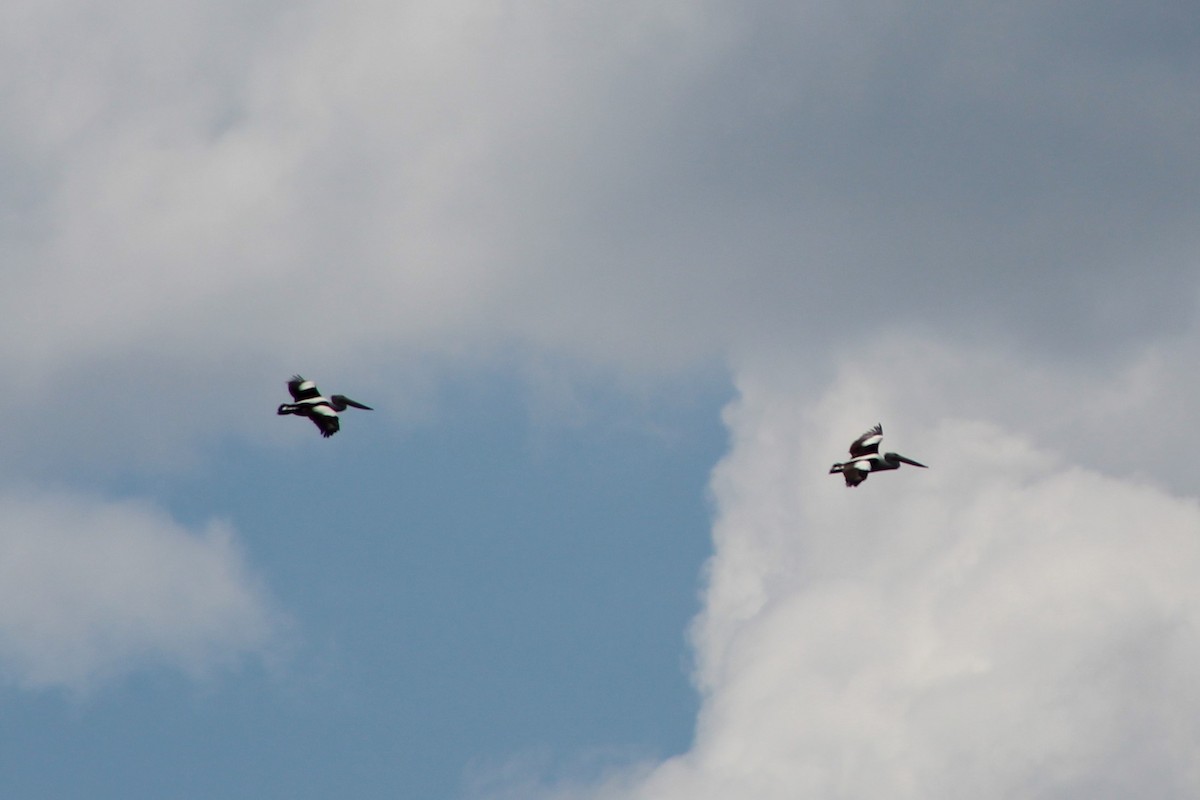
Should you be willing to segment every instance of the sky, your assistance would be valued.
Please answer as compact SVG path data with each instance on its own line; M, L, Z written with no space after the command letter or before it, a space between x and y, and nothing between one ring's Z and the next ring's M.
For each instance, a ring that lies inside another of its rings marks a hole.
M4 375L0 518L0 769L7 790L22 798L397 797L548 800L784 798L1189 798L1197 795L1200 525L1193 402L1200 345L1200 15L1190 3L680 2L555 3L503 0L111 3L17 0L0 8L0 374ZM274 411L295 372L375 408L347 412L336 438ZM855 437L879 421L889 448L930 465L877 476L851 491L827 471Z

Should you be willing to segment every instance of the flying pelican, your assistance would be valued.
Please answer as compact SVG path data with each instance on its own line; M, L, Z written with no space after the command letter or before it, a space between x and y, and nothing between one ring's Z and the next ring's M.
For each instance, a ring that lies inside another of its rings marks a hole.
M879 454L879 446L883 436L881 424L877 424L874 428L864 433L849 446L851 460L841 463L836 463L831 467L830 474L842 473L847 487L854 487L865 481L870 473L898 469L902 463L924 468L925 465L895 453L890 452Z
M338 432L340 428L338 413L349 407L373 411L370 407L338 394L333 395L328 399L321 395L315 383L295 374L286 384L295 403L278 405L277 415L292 414L307 417L318 427L322 436L327 438Z

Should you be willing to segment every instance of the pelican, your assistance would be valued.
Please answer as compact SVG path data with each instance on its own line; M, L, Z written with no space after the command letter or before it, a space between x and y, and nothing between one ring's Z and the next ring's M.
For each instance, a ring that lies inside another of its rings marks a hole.
M854 441L849 448L851 460L841 463L835 463L830 470L830 474L842 473L847 487L854 487L865 481L870 473L898 469L902 463L924 468L925 465L893 452L879 453L879 446L883 436L881 424L877 424Z
M349 407L373 411L370 407L338 394L326 398L321 395L315 383L296 374L288 382L288 389L295 403L280 404L277 410L278 415L292 414L307 417L317 426L322 436L327 438L338 432L340 428L338 413Z

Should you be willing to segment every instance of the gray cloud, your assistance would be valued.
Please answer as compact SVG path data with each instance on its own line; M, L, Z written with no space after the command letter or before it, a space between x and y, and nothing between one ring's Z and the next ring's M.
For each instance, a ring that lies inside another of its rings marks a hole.
M584 8L312 3L286 12L267 4L235 9L183 6L144 20L136 6L117 7L111 22L32 11L15 53L31 68L9 71L11 137L2 160L28 180L8 201L16 263L26 270L6 296L8 312L9 367L36 377L151 341L196 365L232 354L337 361L369 342L393 352L478 350L500 339L633 368L663 369L802 341L809 348L915 321L957 338L1010 337L1030 350L1094 356L1185 327L1195 307L1196 52L1174 6L966 6L639 4ZM57 47L55 35L91 46Z

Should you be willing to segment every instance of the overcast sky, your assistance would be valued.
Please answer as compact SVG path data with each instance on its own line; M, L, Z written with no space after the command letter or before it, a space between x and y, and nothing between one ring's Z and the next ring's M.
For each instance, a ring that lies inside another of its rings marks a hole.
M15 0L0 11L0 233L6 289L0 296L0 450L0 766L20 797L186 797L723 798L1194 797L1200 697L1190 679L1200 665L1200 511L1193 412L1200 344L1200 14L1192 3L510 2L503 0L113 3ZM326 442L306 421L273 414L296 371L377 409L346 412L342 433ZM877 476L851 492L827 471L857 435L882 421L886 446L931 466Z

